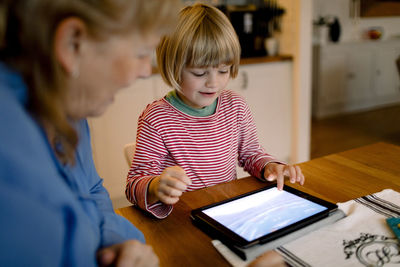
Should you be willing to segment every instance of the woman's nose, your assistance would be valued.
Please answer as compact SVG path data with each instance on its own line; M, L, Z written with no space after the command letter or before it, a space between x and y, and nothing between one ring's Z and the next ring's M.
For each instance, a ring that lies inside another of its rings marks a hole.
M149 56L144 58L143 59L139 67L140 69L139 75L137 75L141 78L145 78L149 77L152 73L152 68L151 59Z

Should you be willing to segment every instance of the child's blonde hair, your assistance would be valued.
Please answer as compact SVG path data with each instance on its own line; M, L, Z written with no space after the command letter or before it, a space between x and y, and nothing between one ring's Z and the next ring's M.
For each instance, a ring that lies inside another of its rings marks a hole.
M179 90L181 81L181 74L184 67L206 67L210 66L217 67L221 64L231 65L230 70L231 79L237 76L240 59L240 46L238 38L232 25L226 16L221 11L214 7L203 4L194 4L196 5L186 7L181 10L177 28L172 34L163 38L157 48L157 62L160 73L166 83L170 86Z

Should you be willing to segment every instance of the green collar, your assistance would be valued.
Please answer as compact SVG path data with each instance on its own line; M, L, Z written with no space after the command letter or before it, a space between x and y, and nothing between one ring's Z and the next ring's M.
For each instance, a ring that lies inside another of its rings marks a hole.
M211 105L201 108L194 108L189 106L185 103L181 99L176 91L177 90L171 90L165 97L166 100L173 106L179 110L189 115L199 117L204 117L209 116L215 113L217 105L218 99L215 100Z

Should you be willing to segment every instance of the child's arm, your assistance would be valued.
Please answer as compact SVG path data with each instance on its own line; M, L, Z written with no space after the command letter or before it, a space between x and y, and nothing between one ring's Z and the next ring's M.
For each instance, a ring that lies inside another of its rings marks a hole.
M127 199L135 205L158 218L165 218L171 213L173 208L172 205L165 204L160 202L150 203L148 199L148 189L152 180L161 175L166 165L165 159L168 155L168 151L164 144L162 137L151 123L147 122L143 115L139 119L137 136L136 141L136 148L133 161L130 168L127 179L126 190L125 190Z

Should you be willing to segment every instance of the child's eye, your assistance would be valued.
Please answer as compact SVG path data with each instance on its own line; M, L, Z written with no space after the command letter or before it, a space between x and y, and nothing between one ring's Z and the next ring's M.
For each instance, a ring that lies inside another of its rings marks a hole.
M205 72L192 72L193 75L197 77L201 77L205 75Z
M224 74L228 73L230 71L228 70L220 70L219 73Z

